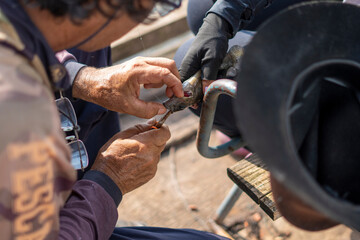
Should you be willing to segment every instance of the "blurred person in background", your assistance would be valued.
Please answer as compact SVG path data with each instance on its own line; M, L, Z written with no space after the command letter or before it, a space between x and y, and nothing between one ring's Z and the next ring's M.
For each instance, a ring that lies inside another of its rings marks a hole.
M183 81L189 78L200 69L202 70L203 82L204 87L210 85L212 81L217 79L218 70L226 53L232 46L237 45L244 47L251 39L256 30L260 27L262 23L275 14L288 7L295 4L308 1L309 0L275 0L273 1L263 0L189 0L187 11L187 20L190 29L196 36L184 43L177 51L174 58L177 66L180 70L181 80ZM219 130L216 134L222 142L226 142L232 137L238 137L242 135L236 125L235 117L232 109L233 103L233 98L222 94L217 102L220 107L216 108L214 123L214 127ZM240 157L244 157L250 152L246 149L242 148L234 152ZM195 114L199 116L201 111L201 105L196 109L191 109Z
M307 0L282 0L270 1L266 0L262 1L242 0L189 0L187 18L189 27L195 36L180 47L176 53L174 58L180 71L181 80L184 81L201 69L203 80L203 87L207 86L217 79L218 70L228 49L234 45L239 45L246 48L252 37L265 21L276 14L290 6L300 3L311 2ZM325 229L337 225L338 223L313 207L311 204L306 203L295 194L293 189L290 190L281 183L275 178L271 176L272 188L278 207L285 218L293 224L303 229L315 231ZM236 119L233 106L236 103L234 99L226 95L221 95L218 100L214 121L214 125L221 133L217 135L223 142L227 141L232 137L239 137L241 134L237 123L240 119ZM244 157L250 152L244 148L236 151L240 157ZM344 3L360 4L358 0L345 0ZM200 115L201 110L201 106L196 109L191 109L195 114ZM282 49L273 49L273 52L280 51ZM242 109L237 109L240 113ZM258 135L253 138L261 137ZM264 48L268 47L264 44ZM336 181L334 177L332 181Z

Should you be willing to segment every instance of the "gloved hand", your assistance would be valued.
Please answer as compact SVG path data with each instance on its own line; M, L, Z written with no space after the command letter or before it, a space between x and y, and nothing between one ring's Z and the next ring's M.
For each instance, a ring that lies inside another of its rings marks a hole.
M231 26L226 20L213 13L209 13L205 19L203 24L190 48L185 56L180 68L180 72L181 80L184 81L196 73L200 68L202 71L204 81L205 80L216 80L218 70L227 51L228 47L228 41L231 36Z

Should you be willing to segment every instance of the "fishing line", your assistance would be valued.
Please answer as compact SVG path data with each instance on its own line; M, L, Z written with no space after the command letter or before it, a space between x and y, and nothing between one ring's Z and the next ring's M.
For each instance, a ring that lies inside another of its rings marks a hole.
M147 57L149 57L150 53L148 49L148 51L146 51L144 40L142 34L141 34L139 29L137 26L136 32L137 30L138 37L140 41L144 55L142 56ZM161 95L161 99L157 94L153 94L152 97L156 98L154 99L160 102L161 103L167 99L166 95L164 94ZM151 91L151 89L146 89L147 91Z

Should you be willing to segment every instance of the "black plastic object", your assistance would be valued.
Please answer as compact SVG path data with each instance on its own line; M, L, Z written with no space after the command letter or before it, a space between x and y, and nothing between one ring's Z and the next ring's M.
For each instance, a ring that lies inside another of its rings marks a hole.
M266 163L274 177L304 201L333 220L360 230L360 54L360 8L352 5L333 2L312 2L295 6L281 12L264 23L245 50L242 60L241 71L237 79L238 85L235 109L237 125L240 129L246 142Z

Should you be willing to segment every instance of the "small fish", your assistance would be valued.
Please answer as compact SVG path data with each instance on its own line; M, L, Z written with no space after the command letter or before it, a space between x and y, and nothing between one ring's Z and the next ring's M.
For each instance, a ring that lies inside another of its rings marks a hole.
M180 98L174 96L169 99L162 104L166 107L166 108L172 112L175 112L183 110L188 107L194 105L198 103L202 100L203 96L202 85L201 72L200 70L196 73L182 84L184 93L184 97Z
M224 78L229 79L234 79L239 71L240 71L240 63L241 57L243 54L243 47L237 46L239 45L235 45L230 48L223 61L219 69L217 78L220 79Z
M231 47L228 52L224 58L219 70L225 70L235 66L237 62L241 59L241 57L243 54L243 48L237 45L235 45Z
M171 115L171 113L183 110L188 107L195 105L202 101L204 95L203 92L201 73L201 69L191 77L182 83L184 93L184 97L180 98L173 96L162 104L170 111L161 119L161 126L164 121ZM240 60L243 53L243 48L236 45L231 47L224 59L219 69L219 73L218 78L234 78L239 70Z

